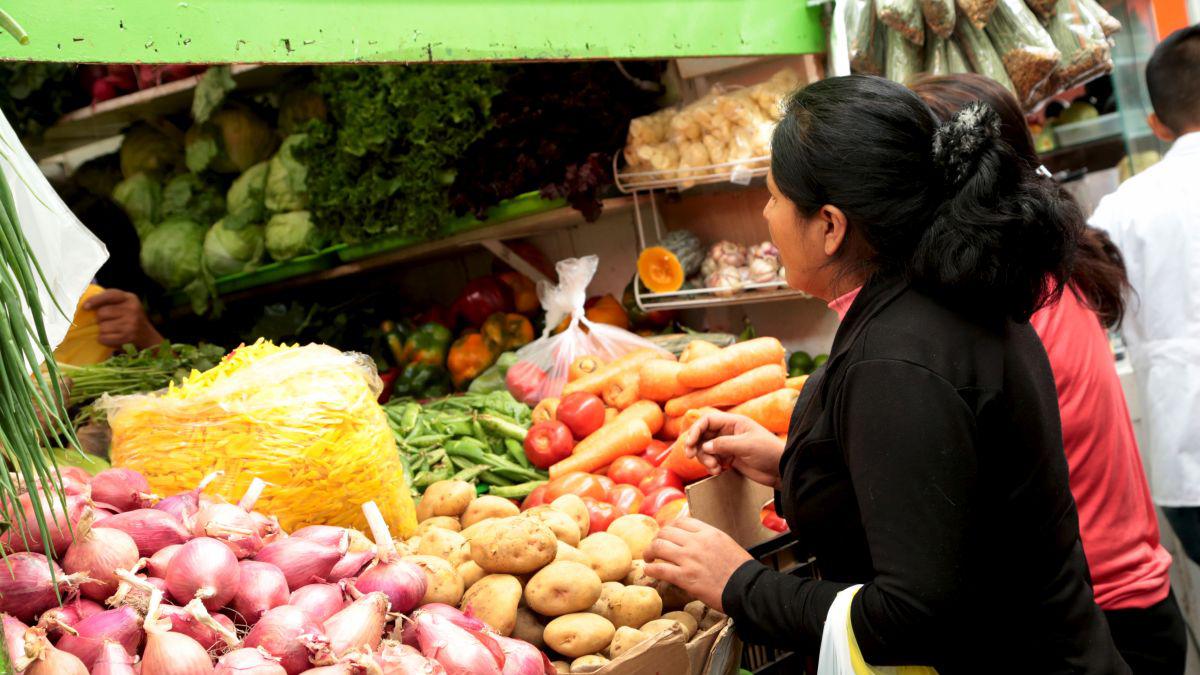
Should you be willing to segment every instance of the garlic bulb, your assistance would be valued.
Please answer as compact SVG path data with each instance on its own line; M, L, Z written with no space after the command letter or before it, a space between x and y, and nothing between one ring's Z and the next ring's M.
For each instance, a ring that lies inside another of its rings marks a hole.
M719 268L714 272L706 277L706 286L710 288L719 289L716 293L717 296L726 297L732 295L742 288L744 283L739 268L731 266L724 266Z

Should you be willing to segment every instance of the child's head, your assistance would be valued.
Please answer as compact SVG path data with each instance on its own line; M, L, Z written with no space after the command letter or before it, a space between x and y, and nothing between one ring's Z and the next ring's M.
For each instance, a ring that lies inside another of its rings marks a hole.
M1146 82L1154 113L1150 117L1150 124L1156 135L1165 140L1171 140L1186 133L1200 130L1200 23L1177 31L1166 38L1156 48L1146 66Z

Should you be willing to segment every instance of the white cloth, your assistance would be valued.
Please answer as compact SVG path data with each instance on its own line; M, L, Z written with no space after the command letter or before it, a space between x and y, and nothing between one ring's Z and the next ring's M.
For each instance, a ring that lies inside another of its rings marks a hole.
M1154 501L1161 506L1200 506L1200 132L1182 135L1160 162L1126 181L1116 192L1103 198L1089 222L1107 232L1123 253L1133 291L1122 329L1142 399L1148 434L1148 476Z

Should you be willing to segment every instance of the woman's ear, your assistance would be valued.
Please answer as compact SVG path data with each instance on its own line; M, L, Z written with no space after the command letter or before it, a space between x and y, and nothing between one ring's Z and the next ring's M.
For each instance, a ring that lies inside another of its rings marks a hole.
M845 215L838 207L827 204L822 206L818 213L823 229L823 244L824 252L827 257L833 257L845 243L848 225Z

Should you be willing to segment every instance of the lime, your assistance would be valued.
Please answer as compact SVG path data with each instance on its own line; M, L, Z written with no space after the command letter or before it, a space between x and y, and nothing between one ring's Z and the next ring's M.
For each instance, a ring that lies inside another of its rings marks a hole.
M814 360L807 352L801 351L792 353L788 360L788 370L790 376L796 376L810 373L814 368Z

